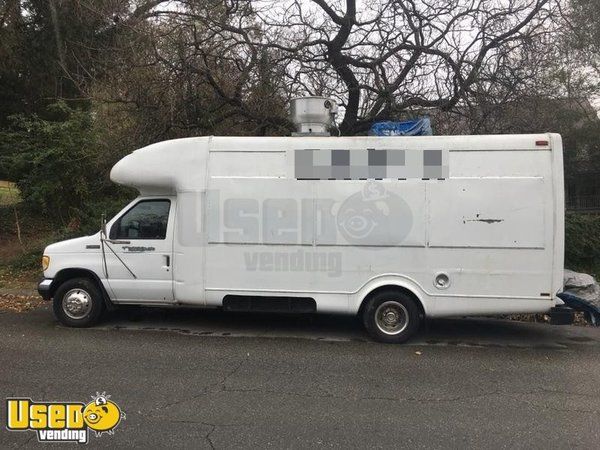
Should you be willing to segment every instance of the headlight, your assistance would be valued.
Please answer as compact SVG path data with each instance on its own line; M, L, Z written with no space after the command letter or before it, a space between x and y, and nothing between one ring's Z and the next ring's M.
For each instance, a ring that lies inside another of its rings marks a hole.
M46 255L43 255L42 260L42 267L43 271L47 270L49 266L50 262L50 257Z

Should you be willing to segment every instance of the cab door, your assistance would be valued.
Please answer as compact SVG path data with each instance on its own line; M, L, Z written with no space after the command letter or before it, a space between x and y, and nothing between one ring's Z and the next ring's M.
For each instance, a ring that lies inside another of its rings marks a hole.
M173 278L172 263L174 222L176 202L174 197L151 197L138 199L123 213L111 223L104 249L108 282L117 303L164 303L173 302Z

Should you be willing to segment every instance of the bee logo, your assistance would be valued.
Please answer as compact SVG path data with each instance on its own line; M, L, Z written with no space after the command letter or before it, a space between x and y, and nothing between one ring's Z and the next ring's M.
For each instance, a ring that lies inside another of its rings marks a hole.
M109 434L114 434L114 430L123 418L125 420L125 413L121 411L118 405L109 399L111 395L108 395L104 392L100 394L97 391L96 396L92 396L93 400L86 405L83 411L83 418L88 428L95 431L96 436L100 436L105 432Z
M388 191L383 183L369 182L364 186L363 190L350 196L342 203L337 212L337 225L339 230L348 243L355 245L395 245L401 243L409 234L413 225L413 216L410 206L399 195Z

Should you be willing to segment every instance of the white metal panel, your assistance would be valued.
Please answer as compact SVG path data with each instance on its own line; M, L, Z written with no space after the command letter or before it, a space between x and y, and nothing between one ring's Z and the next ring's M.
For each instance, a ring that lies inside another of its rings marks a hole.
M169 195L186 190L198 190L203 189L206 183L207 157L210 138L187 138L157 143L137 150L123 158L113 166L110 175L112 181L138 189L142 195Z
M316 186L318 203L324 206L330 205L331 213L335 215L335 229L328 233L322 229L321 223L317 223L316 245L361 246L425 246L425 181L403 180L359 181L355 180L333 181L323 180L311 182Z
M552 180L552 201L553 207L549 212L553 225L553 231L552 235L553 245L553 276L551 293L555 298L555 294L563 290L564 257L564 234L565 216L564 183L563 154L562 139L559 134L551 134L552 146L553 147L551 168L552 172L549 176Z
M206 212L204 206L205 192L186 191L178 193L177 198L178 205L177 209L175 233L173 247L174 251L173 260L173 291L177 301L195 304L205 304L205 296L204 287L206 264L206 237L205 226Z
M279 152L266 152L256 151L248 152L241 150L234 152L221 152L211 151L209 155L210 173L210 177L285 177L286 157L285 151Z
M550 174L552 153L546 150L532 149L523 151L511 150L503 150L491 151L484 147L487 143L480 142L481 150L461 151L455 150L450 152L450 177L542 177Z
M443 183L429 186L429 245L437 247L529 248L544 248L546 235L544 225L545 213L544 180L540 178L517 179L505 178L477 178L475 179L450 179Z
M211 178L207 201L208 243L249 244L262 244L313 245L313 239L314 184L287 179L272 179L250 178L239 179Z

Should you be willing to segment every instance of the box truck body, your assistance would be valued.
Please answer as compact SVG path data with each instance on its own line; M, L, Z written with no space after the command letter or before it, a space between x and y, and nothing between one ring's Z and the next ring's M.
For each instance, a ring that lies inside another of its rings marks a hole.
M377 293L395 291L411 299L422 317L545 312L551 309L562 286L564 242L564 197L561 137L555 134L531 135L388 137L203 137L161 142L135 151L118 162L111 171L112 181L137 189L141 195L107 223L104 233L50 245L44 253L50 260L40 289L47 298L54 296L60 284L69 278L85 276L97 284L99 292L110 304L173 305L249 310L309 311L363 315L366 303ZM377 313L392 320L397 312L384 310ZM85 298L74 299L85 306Z

